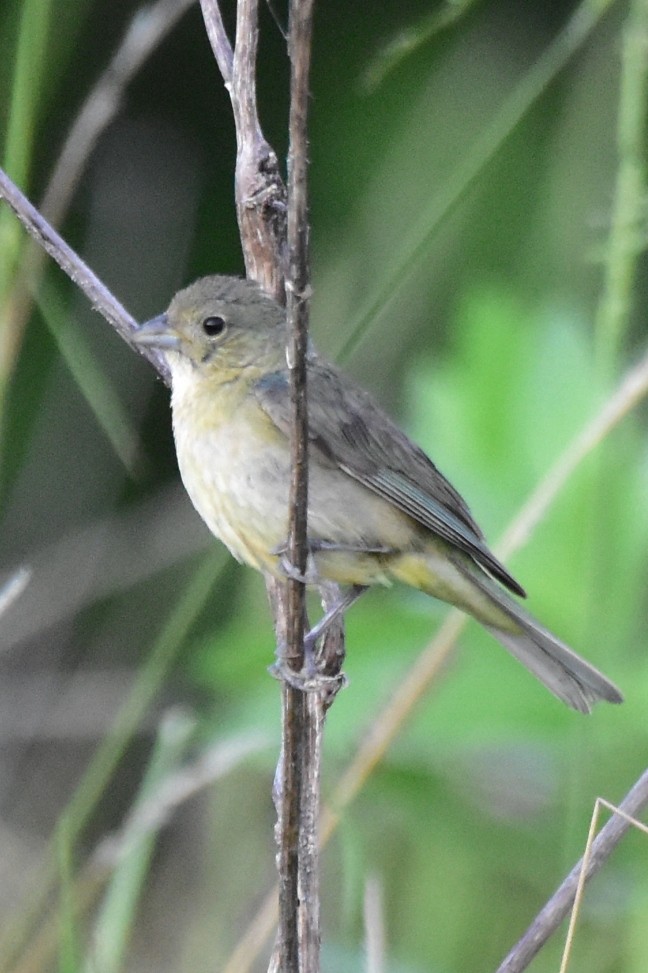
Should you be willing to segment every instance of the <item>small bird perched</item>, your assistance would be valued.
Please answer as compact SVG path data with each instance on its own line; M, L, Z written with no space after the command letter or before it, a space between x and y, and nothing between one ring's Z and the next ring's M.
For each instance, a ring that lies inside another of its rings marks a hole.
M313 351L307 362L309 436L308 537L310 577L352 586L348 604L367 586L401 581L470 613L561 700L584 713L598 700L620 703L623 696L613 684L536 621L501 586L524 598L526 593L490 551L464 500L423 452L388 417L364 390ZM142 325L133 337L136 342L163 350L171 372L173 425L180 472L189 497L206 524L238 560L279 577L285 577L290 471L290 381L286 358L286 311L251 281L225 276L204 277L175 295L166 313Z

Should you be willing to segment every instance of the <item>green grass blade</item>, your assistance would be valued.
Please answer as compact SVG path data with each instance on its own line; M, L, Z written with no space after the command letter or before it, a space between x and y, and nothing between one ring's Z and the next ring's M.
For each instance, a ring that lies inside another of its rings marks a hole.
M18 185L27 186L33 150L34 136L45 66L47 62L46 53L51 11L51 0L25 0L22 10L11 91L6 140L3 149L4 167ZM21 242L21 229L6 207L2 207L0 218L0 305L6 294L17 260Z

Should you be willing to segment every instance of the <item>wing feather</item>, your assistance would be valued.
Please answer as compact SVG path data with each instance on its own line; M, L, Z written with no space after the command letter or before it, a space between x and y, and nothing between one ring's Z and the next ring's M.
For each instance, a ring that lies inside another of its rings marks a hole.
M524 590L490 551L464 500L421 449L414 444L380 408L371 397L342 373L321 359L313 357L308 365L309 427L311 446L319 461L335 465L369 489L397 507L424 527L468 554L479 564L516 594L524 596ZM289 376L286 369L262 377L253 388L260 405L275 424L285 435L289 435L291 418Z

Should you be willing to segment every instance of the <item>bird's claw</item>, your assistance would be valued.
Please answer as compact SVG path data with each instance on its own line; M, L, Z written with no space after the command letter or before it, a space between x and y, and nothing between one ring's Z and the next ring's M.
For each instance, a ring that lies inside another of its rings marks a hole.
M290 560L287 543L283 543L273 548L269 553L279 557L278 565L281 571L286 577L306 585L313 586L318 584L320 580L315 563L313 553L317 549L315 545L308 544L307 549L307 559L306 570L302 573L294 563Z
M287 554L283 553L279 558L279 568L286 577L306 585L316 585L319 580L312 555L308 554L308 561L305 573L300 572L296 565L291 562Z
M288 659L285 642L278 646L276 662L269 668L269 672L276 678L303 692L319 692L333 695L346 684L346 677L342 671L335 674L328 674L324 671L324 662L320 659L316 650L318 640L324 635L333 619L326 616L316 625L303 635L303 658L301 670L297 670L292 667Z
M303 692L315 692L324 693L336 692L346 684L346 677L343 672L333 675L327 675L311 664L306 664L300 672L293 669L285 658L278 658L268 669L269 673L280 681L285 682L293 688Z
M346 685L346 678L342 672L335 675L328 675L323 672L316 651L317 642L326 632L333 622L337 620L352 603L366 590L364 586L356 585L347 591L345 595L305 634L303 642L303 663L301 671L294 670L288 663L285 644L280 645L277 652L277 660L269 670L273 676L302 691L316 691L325 692L336 691Z

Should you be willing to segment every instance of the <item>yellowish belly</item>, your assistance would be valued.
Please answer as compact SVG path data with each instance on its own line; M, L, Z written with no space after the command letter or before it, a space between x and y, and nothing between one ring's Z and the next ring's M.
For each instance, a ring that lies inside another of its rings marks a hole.
M259 434L249 423L242 423L235 415L231 421L216 427L188 431L187 424L175 418L174 427L179 468L187 492L194 506L209 528L229 549L237 559L259 569L272 570L275 559L270 552L286 538L286 478L288 471L279 461L281 455L275 443L268 443L268 436Z

